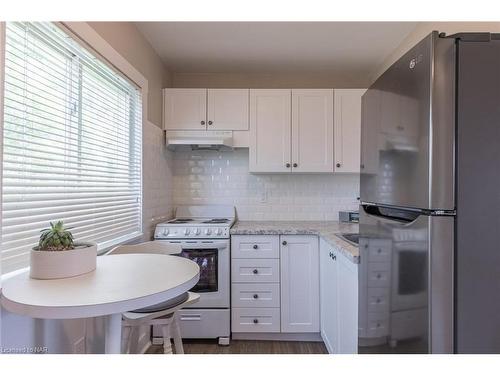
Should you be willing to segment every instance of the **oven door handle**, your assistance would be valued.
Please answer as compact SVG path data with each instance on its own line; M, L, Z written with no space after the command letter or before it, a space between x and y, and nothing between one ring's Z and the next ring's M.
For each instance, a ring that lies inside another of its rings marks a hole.
M185 249L189 250L196 249L194 250L203 249L215 249L219 251L227 250L229 245L225 244L207 243L201 243L197 242L195 243L182 243L181 245L183 250Z

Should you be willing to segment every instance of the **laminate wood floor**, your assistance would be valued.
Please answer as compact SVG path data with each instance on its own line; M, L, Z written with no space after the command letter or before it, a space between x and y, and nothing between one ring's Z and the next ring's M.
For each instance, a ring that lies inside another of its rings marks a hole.
M184 339L183 343L185 354L327 354L326 346L321 342L308 342L286 341L265 341L243 340L231 340L230 346L219 346L216 340L188 340ZM148 349L147 354L163 354L163 347L160 345L153 345Z

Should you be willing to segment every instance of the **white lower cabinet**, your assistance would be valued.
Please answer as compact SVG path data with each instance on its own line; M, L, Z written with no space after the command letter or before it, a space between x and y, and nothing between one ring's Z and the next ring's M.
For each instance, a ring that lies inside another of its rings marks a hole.
M234 235L231 240L234 251L232 253L232 288L231 294L232 320L231 326L234 333L275 333L295 335L320 333L329 353L348 354L357 353L358 343L358 265L353 263L322 239L314 235L255 235ZM382 312L389 296L384 288L374 288L369 296L374 301L370 309L371 329L377 329L379 333L388 327ZM376 266L372 271L381 273L385 270ZM383 250L375 253L381 257L385 256Z
M321 335L329 352L337 354L352 354L357 353L358 343L358 265L351 262L341 255L339 255L337 250L321 239L320 242L320 257L321 261L320 276L321 280L320 284L321 296Z
M319 332L320 321L319 306L319 245L317 236L303 235L288 235L284 236L280 236L281 244L280 256L281 280L281 331L298 333L301 332Z
M288 236L270 235L236 235L231 237L232 249L232 288L231 295L232 317L232 332L239 333L319 333L319 250L318 237L314 235L309 236L293 235Z

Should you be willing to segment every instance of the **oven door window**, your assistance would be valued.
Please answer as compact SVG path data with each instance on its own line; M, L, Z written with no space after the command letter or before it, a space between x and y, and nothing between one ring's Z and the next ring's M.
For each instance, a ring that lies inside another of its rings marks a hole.
M200 277L198 283L190 291L201 293L214 292L218 291L218 249L184 249L180 255L197 263L200 268Z

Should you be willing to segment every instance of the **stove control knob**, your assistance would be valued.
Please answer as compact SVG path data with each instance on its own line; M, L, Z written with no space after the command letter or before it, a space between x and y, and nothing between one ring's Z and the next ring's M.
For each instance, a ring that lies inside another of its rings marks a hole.
M167 236L169 233L169 229L167 228L166 227L163 231L163 236Z
M195 231L195 235L200 235L201 231L199 228L196 228Z
M205 231L206 235L210 235L212 231L210 230L212 229L209 228L205 229Z
M186 236L189 235L190 231L189 228L186 228L184 231L184 233Z
M220 228L218 228L216 232L217 235L221 235L222 233L222 229Z

